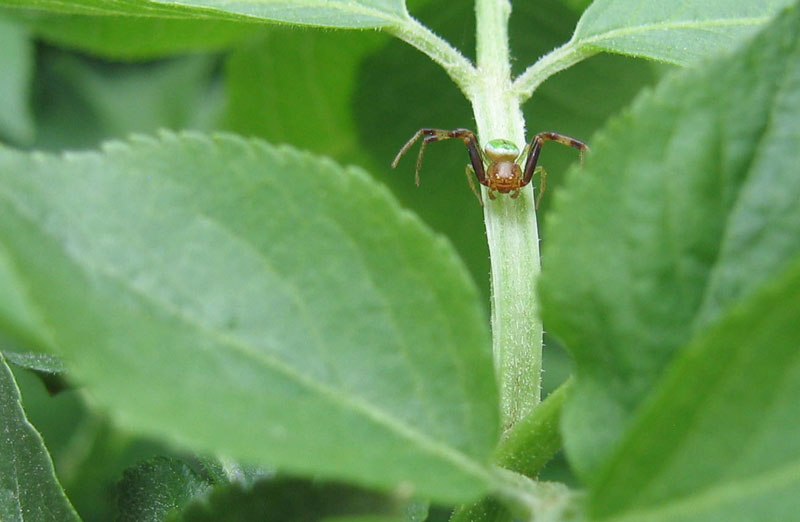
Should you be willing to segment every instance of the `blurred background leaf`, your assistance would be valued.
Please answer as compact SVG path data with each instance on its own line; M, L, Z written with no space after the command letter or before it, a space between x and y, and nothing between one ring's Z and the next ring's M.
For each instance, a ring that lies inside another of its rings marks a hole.
M344 484L278 477L257 482L251 485L233 484L214 488L206 497L198 498L172 519L188 522L257 522L265 520L278 520L282 522L313 522L349 520L353 517L370 517L369 520L392 522L422 522L428 513L424 504L380 494Z
M265 28L262 24L200 19L186 19L126 16L102 16L61 14L30 9L12 9L0 7L0 13L22 25L34 36L65 49L80 51L111 60L139 61L160 58L183 53L194 54L228 49L256 35Z
M16 368L14 373L23 396L28 417L40 432L52 456L57 474L67 494L84 522L106 522L114 519L117 508L117 484L124 470L156 455L178 455L174 451L160 442L132 435L113 427L105 416L97 413L91 405L86 402L84 392L79 389L66 390L54 396L48 393L40 379L30 372Z
M47 47L42 50L35 95L39 131L36 148L55 150L90 148L107 139L125 137L132 133L152 133L158 129L192 129L201 130L215 127L223 106L222 86L215 76L218 60L214 55L186 57L135 65L120 65L85 58Z
M34 48L28 32L23 27L4 17L0 17L0 77L0 142L7 141L17 145L27 145L33 140L35 130L30 105L31 87L34 69Z

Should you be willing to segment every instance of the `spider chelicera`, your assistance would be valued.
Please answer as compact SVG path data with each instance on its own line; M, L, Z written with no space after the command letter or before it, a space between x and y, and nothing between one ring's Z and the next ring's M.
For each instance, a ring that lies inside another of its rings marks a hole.
M537 133L522 153L514 143L505 139L494 139L488 142L484 150L480 149L475 133L467 129L446 130L430 128L422 128L400 150L391 165L395 168L399 160L419 139L423 139L416 164L415 181L419 186L419 172L425 147L428 142L450 139L461 139L468 148L470 159L466 172L470 187L482 205L482 199L471 175L476 175L479 182L488 187L489 199L495 199L495 191L504 194L511 193L512 198L518 197L521 188L529 184L535 174L540 174L540 186L536 200L536 207L546 187L546 171L541 167L537 167L537 161L544 141L554 141L578 149L580 153L580 159L582 165L584 152L590 148L583 142L567 136L552 132ZM520 167L520 160L526 156L524 168Z

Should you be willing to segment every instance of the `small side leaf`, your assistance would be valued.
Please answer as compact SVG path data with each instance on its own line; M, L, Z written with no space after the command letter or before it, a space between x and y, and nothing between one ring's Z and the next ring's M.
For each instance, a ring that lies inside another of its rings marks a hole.
M800 265L799 261L783 276L726 316L716 327L694 340L675 362L638 416L618 450L591 490L590 510L594 520L614 520L702 522L740 520L791 520L800 510L800 398Z
M38 432L28 421L22 407L20 395L13 376L1 353L0 356L0 435L0 508L0 520L25 522L80 521L57 480L51 459Z
M157 457L125 471L122 481L118 484L118 511L116 522L163 522L172 513L177 513L196 498L204 495L211 489L212 485L183 462L174 458Z

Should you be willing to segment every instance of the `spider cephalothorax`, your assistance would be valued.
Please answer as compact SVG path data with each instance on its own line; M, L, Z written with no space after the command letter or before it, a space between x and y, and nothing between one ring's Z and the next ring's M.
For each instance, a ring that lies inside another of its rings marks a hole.
M505 139L494 139L488 142L484 150L479 148L475 134L467 129L446 130L429 128L419 130L400 150L392 163L395 168L401 156L419 139L424 138L417 160L415 178L419 186L419 171L425 147L428 142L449 139L461 139L467 146L471 160L467 167L467 178L471 188L482 205L482 199L472 177L473 172L480 183L487 186L490 199L495 199L494 191L505 194L510 193L512 198L517 198L521 188L529 184L535 174L540 173L540 188L537 198L537 205L545 187L546 173L542 167L537 167L538 156L545 141L552 140L579 149L582 162L584 151L588 150L588 146L580 140L552 132L537 133L523 152L512 142ZM526 156L524 167L520 167L520 160Z

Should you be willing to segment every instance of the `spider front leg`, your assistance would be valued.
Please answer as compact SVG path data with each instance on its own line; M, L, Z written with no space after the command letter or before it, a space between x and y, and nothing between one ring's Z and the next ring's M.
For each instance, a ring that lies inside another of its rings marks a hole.
M535 209L538 210L540 201L546 189L546 183L547 173L543 166L537 166L534 170L532 177L539 173L540 178L539 185L539 189L535 201Z
M524 169L522 185L527 185L531 180L536 169L539 155L541 151L541 148L545 141L554 141L578 149L580 153L580 161L582 166L585 151L589 150L589 147L582 141L567 136L552 132L543 132L535 135L528 147L528 152Z
M483 206L483 201L480 192L478 188L475 184L473 178L476 174L473 166L467 163L466 168L466 175L468 182L470 188L477 198L480 205Z
M477 139L473 132L467 129L463 129L448 130L429 128L423 128L418 131L412 137L400 150L392 162L392 168L396 167L401 157L422 137L423 141L417 159L415 174L415 182L419 186L419 175L423 154L426 146L428 142L450 139L460 139L464 142L468 149L471 164L480 183L486 185L486 176L484 166L484 159L478 144Z

